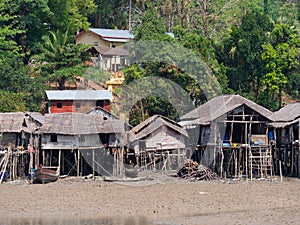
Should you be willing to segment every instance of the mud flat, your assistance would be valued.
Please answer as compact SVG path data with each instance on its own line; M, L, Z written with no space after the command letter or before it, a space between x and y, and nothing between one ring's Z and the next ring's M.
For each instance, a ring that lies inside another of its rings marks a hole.
M16 221L27 218L48 220L77 221L91 220L99 222L90 224L111 224L109 223L100 223L99 221L110 220L112 224L128 224L128 220L133 224L241 224L298 224L300 220L300 178L286 179L282 182L278 180L268 181L244 181L224 180L192 182L175 178L157 179L135 182L106 182L101 179L64 178L49 184L32 184L22 181L10 182L0 185L1 200L0 205L0 223L11 221L11 224L16 224Z

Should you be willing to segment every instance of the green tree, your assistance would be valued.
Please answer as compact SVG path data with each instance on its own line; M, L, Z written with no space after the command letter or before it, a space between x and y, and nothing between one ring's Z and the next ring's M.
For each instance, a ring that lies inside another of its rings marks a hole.
M85 29L89 28L90 24L88 21L88 16L93 14L96 10L96 6L93 0L67 0L63 1L59 0L48 0L48 5L51 11L54 15L49 19L49 24L51 31L59 30L63 32L68 30L70 34L74 34L81 29Z
M15 16L16 20L15 19L16 26L25 31L17 35L16 39L17 43L21 46L23 53L28 53L34 49L36 44L40 41L42 36L47 32L49 18L53 15L50 10L48 6L48 0L17 0L12 3L9 9L11 15Z
M176 40L179 44L188 49L195 52L206 64L208 66L212 69L213 74L217 77L218 81L222 88L223 94L232 92L228 87L228 80L226 76L226 71L224 66L219 63L216 57L216 48L214 40L205 38L203 34L199 34L195 32L189 31L179 26L174 27L174 32Z
M84 68L82 64L87 58L87 51L90 47L89 45L79 44L74 44L74 37L68 35L68 31L64 32L57 31L56 33L52 32L49 32L49 35L43 37L43 43L40 47L41 54L32 57L34 64L35 73L41 73L41 75L48 78L50 82L57 82L60 90L65 89L65 85L66 81L75 81L76 76L80 76L84 72Z
M267 44L263 46L264 51L262 53L262 59L265 63L265 69L266 73L264 75L261 80L262 86L262 90L260 96L260 100L263 105L271 109L275 110L281 107L281 94L283 89L287 83L287 78L284 73L287 68L288 64L286 60L287 60L288 56L288 45L286 43L277 45L274 49L271 44Z
M14 26L15 24L14 20L16 19L16 16L14 16L9 13L9 9L12 5L12 1L10 0L4 0L0 2L0 63L2 63L7 59L12 58L18 56L20 52L20 48L17 44L15 40L16 39L16 35L22 33L23 31Z
M168 41L172 41L172 39L167 33L164 20L160 18L158 12L154 7L151 7L147 9L147 10L143 15L142 19L141 24L132 31L135 37L135 40L149 40Z
M246 95L250 98L256 100L258 99L261 82L261 78L263 73L264 65L262 62L261 56L263 49L262 45L269 43L269 34L273 28L273 24L268 16L259 12L248 12L242 19L242 24L239 26L233 26L229 36L223 40L221 49L218 53L218 61L226 66L227 75L229 82L229 87L238 93Z
M285 24L276 24L271 34L270 44L263 45L264 50L262 53L262 59L265 64L265 68L264 75L262 82L265 86L263 88L263 93L262 97L268 98L272 99L276 103L272 108L276 109L281 107L282 91L286 91L286 93L296 96L298 95L299 86L300 84L298 80L295 76L295 74L299 74L300 38L299 32L293 27L289 25Z

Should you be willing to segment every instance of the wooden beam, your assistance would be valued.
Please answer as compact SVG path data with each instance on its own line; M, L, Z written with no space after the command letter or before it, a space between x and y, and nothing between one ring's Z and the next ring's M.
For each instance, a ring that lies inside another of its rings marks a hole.
M239 123L246 124L244 123L251 124L266 124L267 126L268 122L266 121L239 121L235 120L237 121L231 120L226 120L224 121L218 121L218 123Z

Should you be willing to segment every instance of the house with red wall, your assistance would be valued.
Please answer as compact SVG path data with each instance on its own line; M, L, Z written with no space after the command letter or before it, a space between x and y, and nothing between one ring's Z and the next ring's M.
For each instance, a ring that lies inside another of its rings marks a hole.
M100 106L101 107L110 112L110 104L113 98L112 93L108 90L61 90L63 91L57 90L47 90L46 95L48 106L48 113L55 113L74 112L85 113L96 107Z

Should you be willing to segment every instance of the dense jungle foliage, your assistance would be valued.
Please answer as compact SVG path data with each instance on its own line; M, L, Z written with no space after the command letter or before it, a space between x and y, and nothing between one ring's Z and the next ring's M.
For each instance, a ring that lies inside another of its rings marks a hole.
M44 97L44 90L48 88L49 82L58 82L60 89L65 89L65 81L74 81L76 76L83 75L85 68L83 64L88 59L87 50L89 46L75 44L74 38L78 31L92 27L99 28L130 29L137 40L151 40L164 41L177 44L193 52L209 66L221 86L223 94L236 93L248 98L272 110L277 110L287 101L300 99L300 2L296 0L196 0L78 0L0 0L0 112L29 110L34 111L41 110ZM189 93L195 106L207 101L200 84L192 75L171 64L147 62L133 64L124 69L126 84L143 77L156 76L166 78L176 83ZM140 99L133 108L131 118L133 125L156 112L174 119L178 118L178 113L164 98L152 97ZM174 38L170 37L166 32L173 32Z

